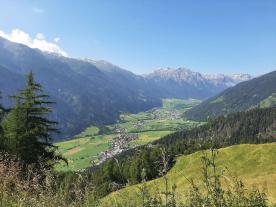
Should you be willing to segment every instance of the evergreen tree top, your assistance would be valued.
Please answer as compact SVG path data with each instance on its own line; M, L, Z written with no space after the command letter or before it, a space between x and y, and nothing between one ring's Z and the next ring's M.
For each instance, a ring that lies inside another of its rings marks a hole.
M6 139L7 150L17 155L22 161L24 165L35 164L39 170L41 167L42 162L44 166L52 167L54 163L63 158L56 154L56 147L51 142L53 133L58 132L57 126L57 122L48 119L49 114L52 110L50 106L53 102L48 101L49 96L43 92L42 86L35 82L32 71L27 76L26 86L19 94L13 97L16 103L9 113L4 124L4 128Z

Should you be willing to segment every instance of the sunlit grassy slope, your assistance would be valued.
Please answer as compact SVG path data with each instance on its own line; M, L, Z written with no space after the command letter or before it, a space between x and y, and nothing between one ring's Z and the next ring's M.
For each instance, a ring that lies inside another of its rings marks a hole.
M181 114L188 109L198 104L198 100L191 99L187 100L175 99L163 99L163 106L149 111L136 114L122 114L118 123L113 125L108 125L104 127L104 132L99 136L99 127L91 126L71 140L62 142L56 144L59 148L59 152L69 161L69 165L67 167L64 162L58 165L55 169L65 171L72 170L74 171L91 166L93 162L97 162L99 153L108 149L112 137L116 136L115 128L124 128L129 133L138 133L138 139L131 142L130 147L146 144L179 129L190 128L198 125L198 122L183 120ZM141 127L136 127L137 123L142 123Z
M276 105L276 93L273 93L273 94L259 103L260 107L264 108L271 107L275 107Z
M220 149L218 154L217 163L220 169L225 170L224 175L227 177L237 176L245 182L246 186L250 188L256 186L266 191L270 202L276 202L276 143L271 143L271 144L249 145L251 144L238 145ZM196 182L198 182L202 176L201 173L201 160L202 152L197 152L187 156L179 156L175 165L168 173L169 184L171 187L174 183L177 186L176 191L178 197L184 198L189 189L190 185L186 178L192 179ZM127 201L128 204L135 206L139 206L140 198L138 195L138 185L130 186L109 195L103 199L102 207L112 206L115 203L123 203ZM160 191L164 191L164 178L160 178L146 183L151 192Z

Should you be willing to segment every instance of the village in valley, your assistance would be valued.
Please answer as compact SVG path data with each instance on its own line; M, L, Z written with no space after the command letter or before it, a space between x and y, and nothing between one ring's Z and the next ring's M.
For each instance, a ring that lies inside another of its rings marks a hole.
M138 139L139 137L139 133L137 132L142 132L145 126L148 123L152 120L161 121L172 121L183 120L181 108L181 106L165 107L164 106L161 108L156 108L152 109L147 112L151 119L143 119L135 121L132 122L132 126L133 130L132 129L130 133L127 128L122 128L120 124L118 124L114 125L114 129L112 130L116 132L116 134L109 143L109 148L98 155L98 162L95 164L99 164L112 157L122 152L127 150L132 147L134 147L137 145L131 145L131 142ZM124 114L120 116L121 120L127 119L128 114Z

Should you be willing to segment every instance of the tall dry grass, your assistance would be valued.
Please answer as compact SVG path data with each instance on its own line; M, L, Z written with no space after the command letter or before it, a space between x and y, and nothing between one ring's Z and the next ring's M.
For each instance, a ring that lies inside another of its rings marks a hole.
M23 170L20 162L15 159L17 158L4 154L0 154L0 207L13 207L17 206L24 207L84 207L97 206L97 202L94 195L94 188L91 182L87 182L88 179L82 174L75 174L72 176L60 176L51 170L42 168L39 172L31 166Z

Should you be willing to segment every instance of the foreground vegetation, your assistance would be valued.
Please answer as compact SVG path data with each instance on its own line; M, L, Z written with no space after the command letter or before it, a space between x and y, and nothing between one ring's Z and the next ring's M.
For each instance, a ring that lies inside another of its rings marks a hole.
M274 197L276 190L275 186L276 166L275 158L276 154L276 143L271 144L255 145L239 145L222 149L218 151L215 148L210 151L198 152L191 155L179 157L175 166L167 173L167 155L165 150L163 155L162 170L160 173L163 177L146 183L146 174L144 170L140 172L143 180L140 185L131 186L112 194L101 200L96 197L95 187L92 182L87 183L87 177L83 174L79 173L74 176L74 179L63 177L50 171L46 170L42 180L40 175L33 172L31 166L28 170L28 179L22 179L20 172L23 172L19 164L11 156L8 163L5 155L0 155L0 207L15 207L19 206L24 207L63 207L67 206L74 207L155 207L201 207L205 206L212 207L263 207L272 206L275 201Z
M216 158L217 172L220 176L223 190L225 194L229 188L238 187L236 181L242 179L244 185L246 186L244 192L240 192L241 194L246 192L248 193L257 186L261 190L265 192L269 201L276 203L276 160L276 143L272 143L270 144L262 144L256 145L250 144L238 145L220 149ZM205 181L202 172L202 158L205 154L201 151L185 156L181 156L177 158L176 163L172 169L167 173L166 177L168 185L167 187L169 191L174 193L175 199L178 204L187 200L191 199L191 193L195 193L192 184L198 187L198 193L202 193L206 191L204 183ZM149 198L156 197L160 197L164 200L165 196L164 194L166 187L164 177L163 177L140 184L127 187L119 191L112 193L103 199L101 206L111 206L116 203L116 206L142 206L141 188L146 186L147 192ZM210 158L212 152L208 152L208 157ZM208 171L210 176L212 175L212 171ZM195 203L190 206L197 206ZM243 206L241 205L232 205L235 206ZM240 198L242 201L242 197L240 194Z

